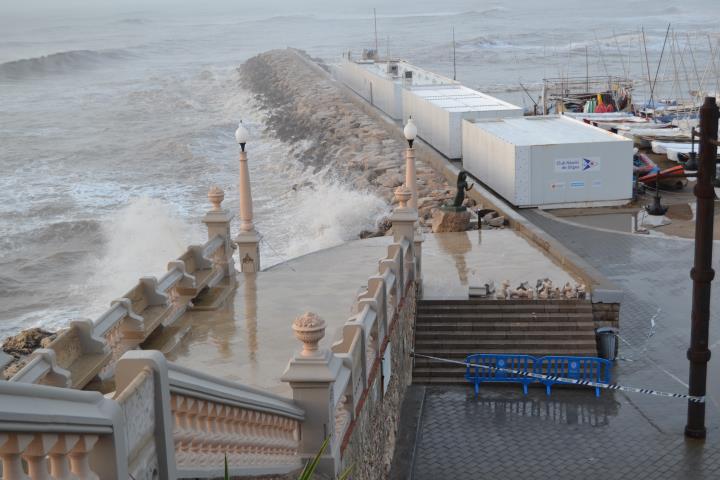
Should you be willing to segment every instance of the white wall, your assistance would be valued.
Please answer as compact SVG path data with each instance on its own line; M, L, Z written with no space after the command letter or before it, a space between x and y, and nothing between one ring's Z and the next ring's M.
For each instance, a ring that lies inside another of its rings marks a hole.
M475 127L473 123L463 120L462 125L463 140L462 145L463 168L488 186L501 196L512 203L515 203L515 146L505 142L484 130Z
M545 205L559 203L603 202L622 200L629 200L632 195L632 141L624 142L611 141L607 142L579 143L556 145L540 145L531 147L532 191L529 205ZM587 159L598 164L584 171L582 167L578 170L560 171L555 163L564 159L582 161Z
M470 122L464 120L462 148L464 168L515 206L537 206L557 204L618 202L629 200L632 194L632 142L614 141L525 146L515 146L478 127ZM567 159L573 167L564 171L556 164ZM596 163L591 168L583 169L583 158Z
M416 94L414 90L404 89L402 94L403 104L403 122L407 121L408 117L412 115L418 128L418 135L437 150L450 159L457 159L462 157L462 151L463 119L488 119L514 117L519 117L523 115L522 109L486 111L449 112ZM433 90L439 87L433 85Z
M371 103L393 119L398 120L402 119L402 86L400 82L385 78L370 71L360 65L353 62L343 61L341 64L334 67L334 75L338 80L346 85L367 101Z

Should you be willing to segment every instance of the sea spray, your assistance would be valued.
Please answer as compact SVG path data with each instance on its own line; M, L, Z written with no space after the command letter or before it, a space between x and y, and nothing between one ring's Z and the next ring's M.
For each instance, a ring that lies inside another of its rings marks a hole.
M87 299L93 299L83 310L83 315L93 318L109 306L110 301L120 297L134 286L141 276L154 276L160 278L166 271L166 266L169 261L178 257L191 244L205 242L201 224L184 220L171 205L161 200L147 197L141 197L134 199L103 222L102 228L104 247L100 257L88 260L90 274L85 285L79 287L93 293Z
M347 241L357 239L359 231L376 229L379 221L389 214L389 206L383 199L372 193L355 190L338 182L320 181L311 187L299 191L291 210L291 226L289 230L289 240L286 250L288 257L294 257L340 244Z

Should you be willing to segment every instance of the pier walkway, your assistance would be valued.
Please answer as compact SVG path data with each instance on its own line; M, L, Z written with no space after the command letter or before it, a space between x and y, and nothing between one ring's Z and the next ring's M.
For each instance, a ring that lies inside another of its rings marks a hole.
M705 442L686 440L683 435L687 403L683 400L606 391L597 399L591 391L558 389L548 398L542 389L532 388L526 398L517 384L506 387L485 386L477 401L471 387L414 386L408 391L400 429L398 447L392 478L414 478L420 480L450 476L459 479L486 479L528 478L539 479L615 478L711 479L720 476L720 379L717 374L720 363L717 353L720 346L720 323L717 309L712 309L710 349L716 351L709 365L707 415L708 437ZM523 211L523 215L587 261L625 291L621 311L621 353L613 372L613 381L622 384L680 393L686 392L688 365L685 355L689 342L691 287L689 273L692 263L693 243L687 240L651 237L601 231L559 222L535 211ZM720 290L716 283L712 293L713 305L718 305Z

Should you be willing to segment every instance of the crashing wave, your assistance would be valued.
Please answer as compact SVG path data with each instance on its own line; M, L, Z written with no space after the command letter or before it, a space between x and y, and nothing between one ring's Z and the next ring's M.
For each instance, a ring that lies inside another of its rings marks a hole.
M0 78L18 80L66 73L80 69L94 68L107 61L115 61L122 60L132 57L130 53L124 50L103 50L99 51L87 50L72 50L43 56L16 60L0 64Z

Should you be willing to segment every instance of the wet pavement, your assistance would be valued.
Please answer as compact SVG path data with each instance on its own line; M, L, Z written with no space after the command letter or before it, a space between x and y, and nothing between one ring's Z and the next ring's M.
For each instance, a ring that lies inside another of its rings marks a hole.
M531 388L528 395L524 397L520 387L484 387L476 400L471 388L411 386L416 395L423 395L421 422L415 448L412 475L407 470L401 474L396 464L391 478L411 478L419 480L444 478L461 479L575 479L583 478L626 479L711 479L720 476L720 449L717 444L717 427L710 431L711 439L704 443L685 439L677 430L682 428L681 415L672 415L672 421L660 426L644 415L635 398L616 392L603 392L598 399L588 390L555 389L549 398L541 388Z
M519 386L484 387L476 400L470 387L412 387L407 404L417 406L415 415L405 412L399 439L409 430L418 432L412 453L393 466L393 478L409 478L430 479L445 477L459 479L529 478L538 479L616 478L691 479L720 478L720 387L718 354L709 363L707 413L708 437L706 441L686 440L684 436L687 402L683 400L629 393L604 391L599 399L590 390L554 389L551 397L546 397L543 390L533 388L525 398ZM687 394L688 363L685 354L689 342L690 314L692 285L689 276L693 255L693 241L600 231L559 222L532 211L523 211L524 215L594 266L625 292L621 310L621 334L620 357L613 370L613 381L621 384ZM720 286L715 283L712 296L710 339L711 351L720 347L720 324L717 308Z
M307 311L317 312L327 323L327 332L320 345L327 347L340 338L343 325L353 313L351 309L360 290L367 285L367 278L377 274L379 260L387 255L387 246L393 241L390 236L354 241L297 258L252 275L238 274L238 287L232 299L221 310L189 312L158 338L152 346L163 351L170 360L187 367L283 395L292 395L289 386L279 380L293 352L300 349L300 344L294 336L290 323L299 315ZM423 249L423 270L426 278L425 293L437 298L468 298L468 285L479 285L492 278L498 286L505 277L513 281L513 287L523 281L533 282L541 276L548 276L557 283L573 279L513 230L504 229L484 231L479 249L477 231L440 234L426 234Z
M328 348L340 335L340 330L352 313L351 308L360 289L367 284L367 278L377 272L378 260L387 254L387 246L392 242L392 237L379 237L345 244L303 256L255 274L237 274L238 286L232 301L219 311L193 311L183 316L177 328L182 330L184 324L187 331L180 332L182 338L165 353L168 358L179 364L230 380L237 381L276 393L291 396L290 387L279 380L293 353L301 347L291 328L292 320L307 311L317 312L327 323L326 337L321 340L321 345Z
M567 282L577 282L572 276L546 256L535 246L511 229L491 229L489 230L431 234L426 234L423 246L423 298L427 300L434 299L468 299L468 286L481 286L490 281L494 281L497 290L505 279L509 280L513 289L523 282L528 282L534 287L538 278L549 278L557 285L563 285Z

